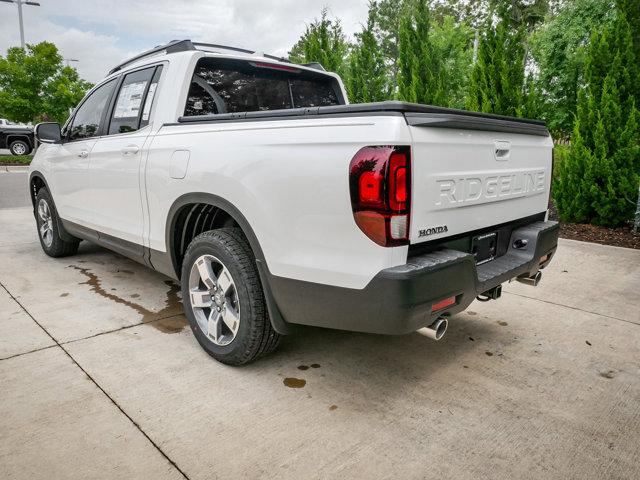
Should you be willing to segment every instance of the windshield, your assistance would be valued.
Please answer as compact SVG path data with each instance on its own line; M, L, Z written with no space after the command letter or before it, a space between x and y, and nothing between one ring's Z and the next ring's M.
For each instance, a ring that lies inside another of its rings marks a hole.
M310 72L297 68L293 65L205 58L200 60L194 72L185 107L185 116L204 115L227 113L261 111L337 105L342 103L338 85L334 78L320 73Z

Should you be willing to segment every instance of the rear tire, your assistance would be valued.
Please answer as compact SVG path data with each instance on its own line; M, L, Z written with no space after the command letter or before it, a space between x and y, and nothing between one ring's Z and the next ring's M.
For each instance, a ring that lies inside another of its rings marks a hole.
M31 151L29 144L25 141L21 140L16 140L11 142L9 148L12 154L17 156L24 155L28 155Z
M244 365L274 350L279 344L280 336L273 328L270 321L254 255L241 230L234 228L223 228L202 233L193 239L184 256L181 275L181 285L184 310L196 339L207 353L222 363L230 365Z
M60 221L52 199L50 194L46 188L41 188L36 195L35 206L35 212L38 234L43 251L49 256L56 258L73 255L78 251L79 240L73 241L66 241L60 236L59 225Z

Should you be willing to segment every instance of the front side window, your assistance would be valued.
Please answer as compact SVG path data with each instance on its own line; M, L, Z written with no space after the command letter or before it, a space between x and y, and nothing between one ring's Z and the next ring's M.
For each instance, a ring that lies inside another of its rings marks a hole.
M158 80L155 76L157 70L155 66L133 72L125 75L116 99L109 125L108 135L132 132L137 130L142 126L148 124L151 106ZM154 78L155 83L151 82ZM140 122L144 121L144 125Z
M103 115L116 84L116 80L114 79L99 87L94 91L91 94L78 109L68 129L68 140L75 140L92 137L97 135Z
M339 105L336 82L332 77L298 69L293 66L276 65L274 69L270 64L236 60L201 59L196 67L190 87L185 108L185 116L287 109L306 107Z

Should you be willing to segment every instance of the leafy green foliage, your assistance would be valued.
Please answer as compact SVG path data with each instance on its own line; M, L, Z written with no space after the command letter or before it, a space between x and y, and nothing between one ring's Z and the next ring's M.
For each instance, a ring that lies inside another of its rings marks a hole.
M388 99L390 94L387 76L387 71L382 50L375 36L377 12L377 6L376 2L370 2L367 24L361 33L357 35L357 44L353 47L350 57L347 87L349 98L352 103L363 103L380 101Z
M514 25L510 9L502 8L500 12L498 24L494 26L489 18L482 33L478 53L478 58L471 73L469 85L469 93L466 106L469 110L506 115L519 116L523 115L524 81L524 26Z
M347 70L347 66L346 57L349 50L349 46L344 34L339 20L333 20L329 19L327 10L323 8L320 19L315 20L306 28L305 32L302 36L289 52L289 56L292 61L299 63L319 62L326 70L344 75Z
M584 45L588 43L592 31L608 27L614 18L613 0L571 0L553 17L549 18L530 38L531 52L538 67L538 83L544 87L543 98L545 105L542 113L551 130L556 136L567 137L572 130L577 104L578 91L582 81L586 52Z
M636 107L634 95L638 67L634 53L632 33L624 12L619 12L614 23L602 31L592 35L585 63L585 87L578 94L577 116L571 145L568 155L558 172L558 177L554 185L554 198L561 220L582 223L587 222L605 226L617 226L632 218L640 177L640 114Z
M453 16L445 15L441 21L431 26L430 42L435 56L440 59L440 64L444 97L443 106L455 108L464 108L466 99L473 52L472 46L473 42L473 30L464 22L457 22Z
M19 122L35 122L44 120L65 121L69 113L69 109L75 107L92 85L79 78L76 69L62 66L62 58L54 44L43 42L36 45L28 45L25 51L20 48L9 48L6 58L0 57L0 115Z
M408 5L400 21L399 42L398 98L405 101L436 105L445 105L445 93L442 66L442 59L436 55L430 37L430 14L426 0L418 0Z

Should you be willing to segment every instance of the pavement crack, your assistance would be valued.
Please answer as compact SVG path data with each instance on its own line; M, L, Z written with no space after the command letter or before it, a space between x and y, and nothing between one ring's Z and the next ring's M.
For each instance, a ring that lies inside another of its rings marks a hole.
M595 315L630 324L640 326L640 324L632 321L608 315L601 313L583 309L567 305L529 296L503 290L503 293L533 300L574 310Z
M111 402L137 429L153 446L159 452L185 479L190 480L186 474L160 447L124 409L116 401L113 397L109 395L106 391L79 363L62 344L41 325L17 298L0 282L0 285L7 293L34 322L42 329L44 333L52 339L56 344L69 358L87 377Z
M58 345L49 345L47 346L38 348L24 352L19 353L11 355L6 357L0 358L0 361L8 360L14 358L33 353L52 348L56 347Z
M172 319L178 317L183 317L183 313L178 313L160 317L154 319L133 324L114 329L101 332L85 337L70 340L62 342L60 342L60 345L66 345L82 341L109 334L118 332L136 327L143 325L149 325L154 326L153 324L160 321L165 320Z

